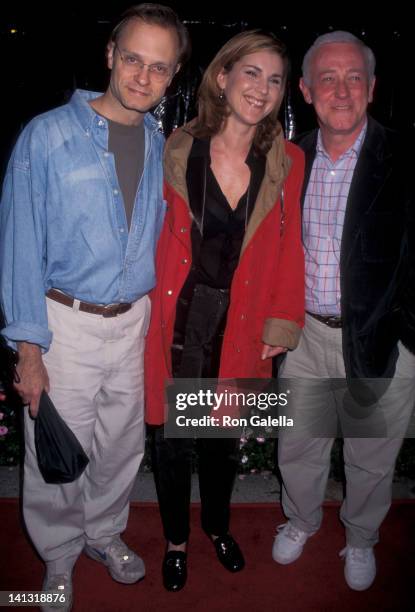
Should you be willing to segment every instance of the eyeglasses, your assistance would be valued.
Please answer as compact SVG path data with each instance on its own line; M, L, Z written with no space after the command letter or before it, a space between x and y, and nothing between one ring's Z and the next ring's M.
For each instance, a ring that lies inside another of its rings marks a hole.
M172 70L170 66L161 63L147 64L141 61L136 55L129 52L122 52L116 43L113 49L117 49L121 60L126 71L131 74L140 73L146 65L149 74L155 81L162 82L168 78L171 74Z

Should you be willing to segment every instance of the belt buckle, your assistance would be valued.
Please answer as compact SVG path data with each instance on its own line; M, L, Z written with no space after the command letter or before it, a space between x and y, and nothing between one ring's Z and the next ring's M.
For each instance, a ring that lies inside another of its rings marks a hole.
M332 315L327 318L327 321L329 325L338 326L341 320L341 317L333 315Z
M103 306L103 311L102 316L105 318L109 318L114 317L118 315L118 310L119 304L109 304Z

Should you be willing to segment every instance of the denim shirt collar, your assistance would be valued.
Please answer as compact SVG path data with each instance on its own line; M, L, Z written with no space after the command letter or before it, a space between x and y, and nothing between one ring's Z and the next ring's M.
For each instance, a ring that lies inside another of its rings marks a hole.
M102 92L97 92L80 89L76 89L71 98L70 105L72 106L77 117L84 130L88 133L96 126L100 127L107 126L106 120L95 112L88 102L102 95ZM148 111L144 116L144 125L147 132L157 132L161 131L160 125L154 117Z

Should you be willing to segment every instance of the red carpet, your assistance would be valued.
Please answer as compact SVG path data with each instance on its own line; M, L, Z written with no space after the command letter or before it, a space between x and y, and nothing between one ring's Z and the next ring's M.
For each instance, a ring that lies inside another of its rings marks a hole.
M326 504L322 529L310 539L301 558L290 566L279 566L271 560L271 550L275 526L283 521L280 507L267 504L241 504L233 507L232 530L245 554L247 563L245 570L239 574L230 574L218 564L212 546L199 527L199 507L192 508L192 534L189 552L189 578L185 589L178 593L167 593L162 587L160 573L163 545L159 515L156 504L132 504L129 524L125 537L128 544L140 552L146 562L147 576L141 583L127 586L114 583L102 566L83 556L77 562L74 577L75 599L74 612L127 612L131 611L202 612L271 611L284 612L379 611L402 612L415 610L415 503L403 501L394 504L382 528L380 544L376 548L378 567L377 580L369 590L361 593L352 591L346 586L343 576L343 563L338 557L338 552L344 545L344 531L338 519L338 504ZM40 590L44 567L27 542L21 527L17 500L3 499L0 503L0 590Z

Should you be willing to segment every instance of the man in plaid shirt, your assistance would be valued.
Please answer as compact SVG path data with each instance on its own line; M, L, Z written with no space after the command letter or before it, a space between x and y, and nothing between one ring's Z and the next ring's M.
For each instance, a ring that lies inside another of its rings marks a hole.
M346 546L340 555L345 558L345 579L351 589L366 590L376 577L376 564L373 549L378 540L378 530L390 506L395 461L409 424L415 401L415 290L414 239L415 235L414 190L410 172L410 148L398 135L380 125L366 113L373 96L375 60L373 53L364 43L350 33L337 31L319 37L305 56L300 87L306 102L315 106L319 128L297 140L306 155L305 183L303 190L303 233L306 267L306 323L299 347L287 356L280 373L292 383L291 406L295 431L280 434L278 457L283 480L282 503L288 522L280 528L273 547L273 560L283 564L291 563L299 557L308 538L320 528L332 444L337 432L339 417L344 439L346 495L339 514L346 531Z

